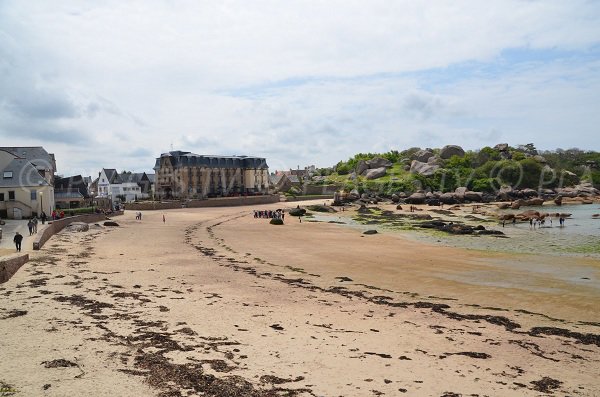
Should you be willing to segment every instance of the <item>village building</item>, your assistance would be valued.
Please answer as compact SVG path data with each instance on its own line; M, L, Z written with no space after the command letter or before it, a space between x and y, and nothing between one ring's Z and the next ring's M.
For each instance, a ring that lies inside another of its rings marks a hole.
M269 182L268 166L265 158L242 156L218 156L200 155L182 151L173 151L162 154L155 162L156 194L158 198L197 198L218 197L238 195L268 194Z
M55 206L54 195L54 174L56 170L56 164L54 156L41 147L0 147L0 218L22 219L41 215L42 211L49 215Z
M153 188L151 180L146 173L140 173L124 172L119 174L116 169L103 169L99 173L98 179L93 182L91 188L96 198L104 198L109 199L115 204L150 198L152 195Z
M67 177L56 177L54 183L54 195L56 207L62 209L68 209L86 207L91 204L91 197L88 188L88 183L89 177L82 177L80 174L75 176Z

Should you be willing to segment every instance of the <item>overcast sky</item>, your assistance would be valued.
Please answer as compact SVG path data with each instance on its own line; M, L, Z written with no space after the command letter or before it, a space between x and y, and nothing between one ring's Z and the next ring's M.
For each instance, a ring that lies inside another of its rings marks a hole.
M158 155L173 148L202 154L266 156L271 170L308 165L329 166L356 153L458 144L469 150L502 142L514 145L532 142L544 149L579 147L600 150L600 1L481 1L379 1L375 0L279 1L53 1L1 0L0 5L0 146L39 145L56 154L59 174L95 175L101 167L150 172Z

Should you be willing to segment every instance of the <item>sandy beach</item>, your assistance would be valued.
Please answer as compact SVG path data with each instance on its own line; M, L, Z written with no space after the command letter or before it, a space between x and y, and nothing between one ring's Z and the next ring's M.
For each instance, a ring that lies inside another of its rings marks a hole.
M185 209L144 213L140 222L131 211L116 219L120 227L92 226L87 233L62 232L51 239L11 280L0 286L0 352L0 388L21 396L91 395L96 396L524 396L554 395L593 396L600 394L599 260L595 258L516 254L456 248L406 238L402 233L384 232L363 236L361 229L330 223L286 218L285 226L269 225L266 219L253 219L251 207L228 208ZM260 208L296 207L296 202Z

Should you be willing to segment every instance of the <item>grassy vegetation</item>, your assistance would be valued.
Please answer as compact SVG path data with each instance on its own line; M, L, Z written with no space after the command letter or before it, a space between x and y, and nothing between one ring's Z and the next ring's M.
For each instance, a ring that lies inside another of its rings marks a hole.
M498 150L488 147L475 151L467 151L463 157L455 156L446 160L438 159L439 169L431 176L413 174L406 170L418 148L412 148L401 152L393 151L382 153L360 153L345 161L339 161L332 170L321 169L319 173L325 177L323 184L334 184L345 191L356 189L359 193L372 192L384 195L390 195L397 192L411 193L419 189L429 189L443 192L454 191L457 187L464 186L471 190L486 192L496 192L503 184L517 188L548 189L573 185L585 181L591 182L600 189L600 153L575 149L538 152L533 144L509 147L503 156ZM369 181L365 177L352 174L360 160L369 160L376 157L382 157L394 163L385 176Z

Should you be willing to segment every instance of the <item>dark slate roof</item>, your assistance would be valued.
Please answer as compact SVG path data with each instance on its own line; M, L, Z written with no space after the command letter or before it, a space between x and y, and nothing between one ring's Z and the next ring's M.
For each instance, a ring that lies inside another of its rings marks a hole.
M40 146L34 147L0 147L0 149L11 153L18 157L26 159L33 164L36 168L47 169L51 169L56 171L56 164L54 155L47 152L44 148Z
M159 169L161 158L168 157L175 168L187 166L203 166L211 168L251 168L264 169L268 168L265 158L244 156L225 156L203 155L194 154L190 152L176 151L172 151L167 153L163 153L156 161L154 169Z
M121 181L119 175L116 170L117 169L104 169L105 174L108 180L108 183L113 184L117 184L121 183Z
M145 183L149 182L149 179L147 175L143 172L141 173L124 173L120 174L120 178L123 184L124 183Z
M74 191L78 191L82 197L89 197L88 187L85 181L86 177L85 178L80 175L77 175L68 177L58 178L54 180L55 193L58 191L63 192L67 190Z
M284 175L280 174L281 175L270 175L269 178L271 184L274 185L278 184L280 182Z
M300 183L300 181L297 175L287 175L288 180L293 183Z
M0 174L0 187L14 187L25 186L29 187L42 186L48 186L49 184L39 173L38 171L32 163L26 159L22 158L15 158L2 170L2 174ZM12 172L12 178L4 178L4 172Z
M154 183L155 181L155 174L146 174L150 182L150 183Z
M55 190L54 195L55 200L76 199L83 199L84 195L80 192L77 190L67 189L63 189L65 190Z

